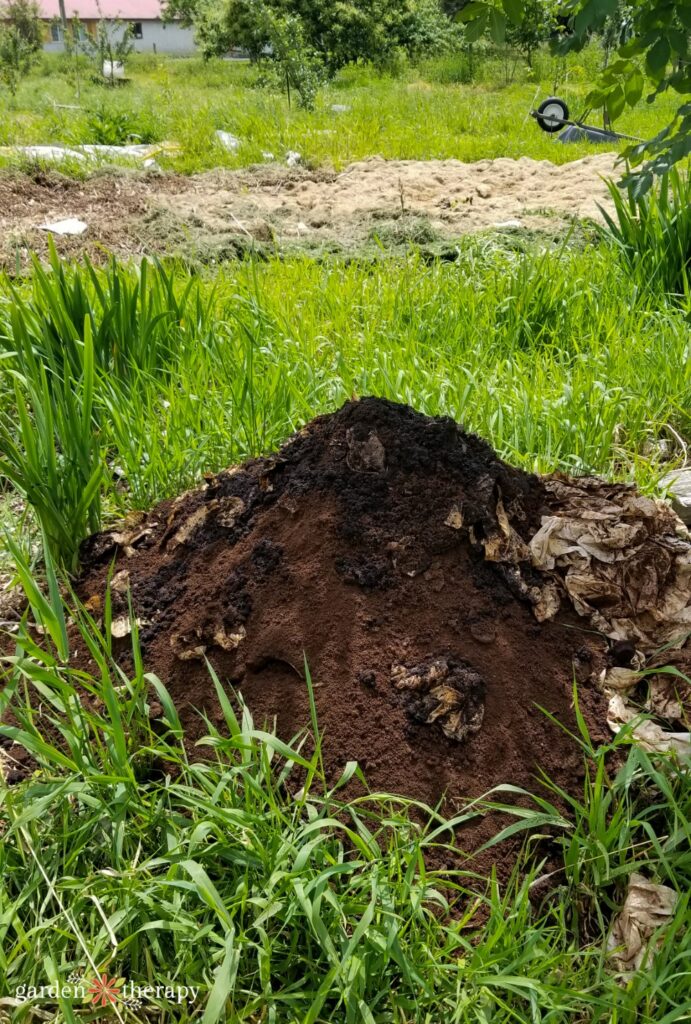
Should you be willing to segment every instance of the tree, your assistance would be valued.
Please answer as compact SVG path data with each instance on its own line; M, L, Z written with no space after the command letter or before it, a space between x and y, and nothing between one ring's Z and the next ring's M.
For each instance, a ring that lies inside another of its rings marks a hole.
M608 67L612 54L615 52L631 38L633 24L632 17L632 9L629 3L618 0L615 10L606 19L603 26L601 35L604 54L604 67Z
M506 27L506 37L507 43L520 53L525 59L529 67L533 67L533 58L536 51L552 37L557 27L557 17L561 0L524 0L521 20L517 23L508 20Z
M33 0L8 0L0 9L0 79L14 98L21 78L28 74L42 47L42 30L37 3Z
M318 88L323 76L323 64L319 58L306 41L303 24L300 18L294 15L273 15L267 12L267 34L273 64L278 70L286 89L289 107L291 100L291 91L297 92L301 106L307 109L313 109Z
M305 47L318 57L331 73L349 62L364 60L386 66L400 50L413 57L442 47L450 31L450 22L443 12L439 0L341 0L329 3L316 0L166 0L166 18L177 17L194 26L207 54L225 52L231 44L246 49L254 59L261 59L271 47L271 19L299 18Z
M86 33L80 43L83 50L96 64L99 74L105 74L104 68L108 68L108 74L106 80L111 87L115 85L115 68L117 64L123 64L134 48L131 27L118 20L114 21L108 20L102 16L97 24L96 32L94 37ZM99 13L101 13L100 5L97 4Z
M42 49L43 41L43 30L38 0L6 0L5 4L0 4L0 19L8 27L14 28L23 41L33 53L37 53Z
M689 33L691 29L691 0L629 0L618 38L613 39L617 57L608 63L586 100L590 107L604 106L612 121L627 107L636 106L646 89L646 83L652 83L646 100L651 103L663 92L672 90L682 97L691 95L691 63L689 59ZM674 119L653 140L628 148L626 156L638 171L625 177L624 181L633 187L634 195L642 195L651 187L655 175L664 173L691 153L691 101L680 102ZM595 32L608 32L608 19L616 19L622 12L621 0L565 0L559 13L567 18L565 28L554 47L561 53L581 49ZM524 3L518 0L473 0L461 10L458 16L476 38L488 29L496 36L505 32L507 23L521 24Z

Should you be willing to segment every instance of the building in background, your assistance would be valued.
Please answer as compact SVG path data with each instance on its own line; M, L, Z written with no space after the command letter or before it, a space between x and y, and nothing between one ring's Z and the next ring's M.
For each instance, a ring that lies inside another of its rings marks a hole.
M177 22L163 22L160 0L99 0L64 0L65 15L69 23L75 18L79 19L81 33L94 34L99 20L130 25L134 48L137 52L182 54L190 54L196 51L193 30ZM42 18L45 24L45 38L44 49L49 52L61 52L64 48L64 35L61 17L60 0L38 0Z

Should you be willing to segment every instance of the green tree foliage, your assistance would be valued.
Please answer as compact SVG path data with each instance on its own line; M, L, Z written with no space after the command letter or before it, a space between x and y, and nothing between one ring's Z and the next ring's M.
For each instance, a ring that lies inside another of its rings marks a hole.
M671 90L684 97L691 95L691 62L689 58L689 35L691 31L691 0L599 0L568 0L560 6L559 15L563 30L554 40L555 47L562 53L582 48L596 32L601 34L607 57L614 49L614 60L605 60L606 66L586 101L591 108L604 106L611 120L615 119L627 108L636 105L647 90L647 101L652 103L660 93ZM691 154L691 101L680 102L676 117L653 139L629 149L627 156L634 166L644 165L636 172L625 179L634 188L634 195L642 195L649 189L656 174L664 174L676 163ZM521 25L527 5L518 0L474 0L464 6L457 16L466 26L467 38L474 39L489 31L498 42L505 37L507 24Z
M5 4L0 4L0 20L4 21L7 25L15 29L21 38L34 53L42 49L43 34L40 11L38 0L6 0Z
M29 71L42 47L42 28L40 20L40 14L36 0L7 0L0 8L0 80L14 97L20 81Z
M449 38L451 27L439 0L360 0L339 0L327 4L320 0L223 0L219 3L212 0L167 0L166 17L179 17L196 27L200 43L206 54L222 53L234 45L247 50L253 58L258 58L272 47L277 25L282 24L281 19L300 19L303 49L316 56L330 72L357 60L371 61L380 66L388 65L402 52L412 57L442 49Z
M618 0L615 10L606 18L601 32L604 55L604 66L608 66L611 55L615 52L631 38L633 23L632 9L629 3Z
M520 0L471 0L462 6L456 15L456 20L465 25L466 40L470 43L475 42L483 36L489 34L498 45L506 40L507 24L519 28L524 18L524 3Z
M689 34L691 30L691 0L629 0L626 30L617 47L615 59L609 63L587 99L592 106L605 106L611 118L616 118L626 107L635 105L647 90L647 101L652 103L661 92L672 90L685 98L691 94L691 63L689 59ZM691 101L680 102L675 119L653 139L630 150L628 156L636 166L648 158L638 173L629 180L637 194L643 194L650 188L654 175L666 173L673 165L691 154ZM569 0L570 32L562 42L563 49L578 49L586 43L592 32L606 30L607 21L621 9L618 0Z
M280 85L285 87L289 104L293 93L298 95L301 106L307 109L313 109L318 88L324 76L324 67L320 58L307 41L302 20L297 15L275 14L266 6L262 35L267 41L270 64Z
M540 46L552 38L558 27L557 17L560 9L560 0L525 0L521 19L517 23L509 19L506 25L506 42L522 55L531 68L533 64L533 56Z

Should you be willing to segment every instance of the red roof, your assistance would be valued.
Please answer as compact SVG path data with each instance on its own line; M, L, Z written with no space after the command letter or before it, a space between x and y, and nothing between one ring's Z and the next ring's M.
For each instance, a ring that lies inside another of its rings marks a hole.
M102 17L108 19L120 19L129 21L156 20L162 17L161 5L160 0L100 0L100 4L95 0L65 0L66 14L68 18L76 16L83 20L97 20ZM50 20L60 17L60 9L59 0L38 0L42 18Z

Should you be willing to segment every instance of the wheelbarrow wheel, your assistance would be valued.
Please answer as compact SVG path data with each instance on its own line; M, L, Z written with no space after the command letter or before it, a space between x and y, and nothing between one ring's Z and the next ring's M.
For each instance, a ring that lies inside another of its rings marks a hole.
M561 131L564 126L564 122L569 120L569 110L565 101L557 97L549 97L538 107L536 119L541 129L546 132L551 134Z

